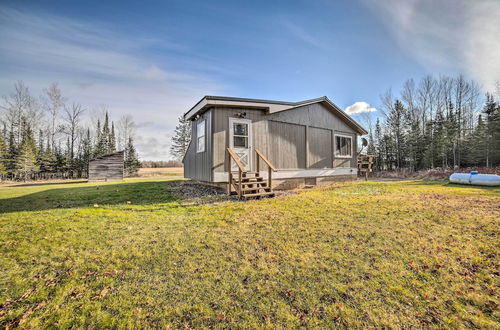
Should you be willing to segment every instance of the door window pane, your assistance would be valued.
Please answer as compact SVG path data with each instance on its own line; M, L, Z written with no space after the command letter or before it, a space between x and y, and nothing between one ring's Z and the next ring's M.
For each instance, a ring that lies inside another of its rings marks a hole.
M247 136L248 134L248 126L247 124L239 123L234 123L233 125L233 129L234 135L238 135Z
M236 147L244 148L248 148L248 137L238 136L234 136L233 141L233 146Z

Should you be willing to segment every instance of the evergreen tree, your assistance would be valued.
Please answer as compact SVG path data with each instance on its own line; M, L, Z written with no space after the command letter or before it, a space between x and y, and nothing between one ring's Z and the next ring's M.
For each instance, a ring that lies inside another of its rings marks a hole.
M8 156L6 160L7 169L9 173L14 174L15 174L16 162L16 160L18 156L18 148L15 141L15 132L13 128L13 126L9 132L8 152Z
M66 170L66 159L65 154L63 151L63 149L60 144L54 149L54 172L59 173L64 173Z
M6 173L7 175L8 157L8 150L7 145L4 138L2 133L2 135L0 135L0 180Z
M108 141L108 153L111 153L116 151L116 138L115 133L114 124L112 121L111 125L111 129Z
M22 128L22 135L19 151L18 157L16 158L15 167L17 173L26 181L28 177L39 169L36 163L36 146L31 129L31 128L24 117L21 124Z
M384 165L383 152L382 154L383 146L383 137L382 130L379 118L378 117L376 122L375 129L375 137L374 139L375 149L374 153L375 157L374 161L375 169L379 171L383 169Z
M104 154L107 154L111 152L110 149L110 136L111 134L109 124L109 117L108 112L106 112L103 126L101 135Z
M100 120L97 121L96 138L96 142L95 147L93 153L93 157L97 157L106 154L106 139L103 134L101 130Z
M129 137L129 138L125 151L125 160L124 167L126 175L131 176L136 174L141 165L139 160L134 146L132 137Z
M90 133L90 129L87 129L86 135L84 139L82 141L82 146L81 163L83 164L82 169L84 176L88 177L88 165L90 160L92 156L92 149Z
M179 160L183 158L186 152L190 142L191 136L191 122L184 119L184 116L179 117L179 122L175 129L171 147L170 152L172 156Z
M390 129L391 135L392 140L393 139L394 143L395 161L398 168L403 167L405 159L405 133L405 109L400 100L396 100L394 104L388 115L387 121Z

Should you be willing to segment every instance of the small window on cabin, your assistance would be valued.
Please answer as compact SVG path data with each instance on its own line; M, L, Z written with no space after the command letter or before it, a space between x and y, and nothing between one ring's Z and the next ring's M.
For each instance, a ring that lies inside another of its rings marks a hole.
M352 137L336 135L335 138L335 156L338 157L348 158L352 157Z
M206 151L205 150L205 137L206 133L205 124L205 120L201 120L197 125L197 151L198 153Z
M233 123L233 147L236 148L248 148L248 124L242 123Z

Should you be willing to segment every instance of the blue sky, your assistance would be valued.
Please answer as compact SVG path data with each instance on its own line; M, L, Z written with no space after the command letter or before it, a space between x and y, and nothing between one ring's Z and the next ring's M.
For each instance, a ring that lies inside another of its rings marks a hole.
M389 88L397 91L406 78L419 78L427 74L463 74L478 81L487 91L500 76L500 2L495 0L466 1L392 0L329 1L325 0L291 1L148 1L144 2L106 1L18 1L3 1L0 5L0 95L8 94L16 80L23 80L36 95L53 81L57 81L68 99L82 103L91 112L106 106L115 118L130 113L139 125L137 132L138 149L142 159L167 159L169 142L178 117L204 95L221 95L294 101L326 95L344 109L358 101L357 111L375 110L380 104L379 95Z

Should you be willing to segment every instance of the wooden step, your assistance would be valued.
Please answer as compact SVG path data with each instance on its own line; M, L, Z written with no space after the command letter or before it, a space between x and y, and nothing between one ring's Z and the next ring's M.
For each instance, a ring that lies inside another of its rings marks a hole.
M263 192L257 193L245 194L242 196L246 198L250 197L254 197L269 196L274 196L275 193L271 191L267 192Z
M242 182L241 185L244 186L248 186L252 184L259 185L263 185L263 184L267 185L267 182L265 181L248 181L246 182ZM239 183L238 181L234 180L233 181L233 185L238 185Z
M256 183L265 182L262 177L257 177L253 178L242 178L242 183ZM234 178L233 177L233 182L239 183L239 180Z
M261 190L261 189L263 190L270 191L270 187L265 186L263 187L250 187L244 188L243 187L242 192L252 191Z
M256 175L261 173L254 171L248 171L246 172L242 172L242 175L252 174ZM233 175L237 176L239 174L237 173L233 173Z

